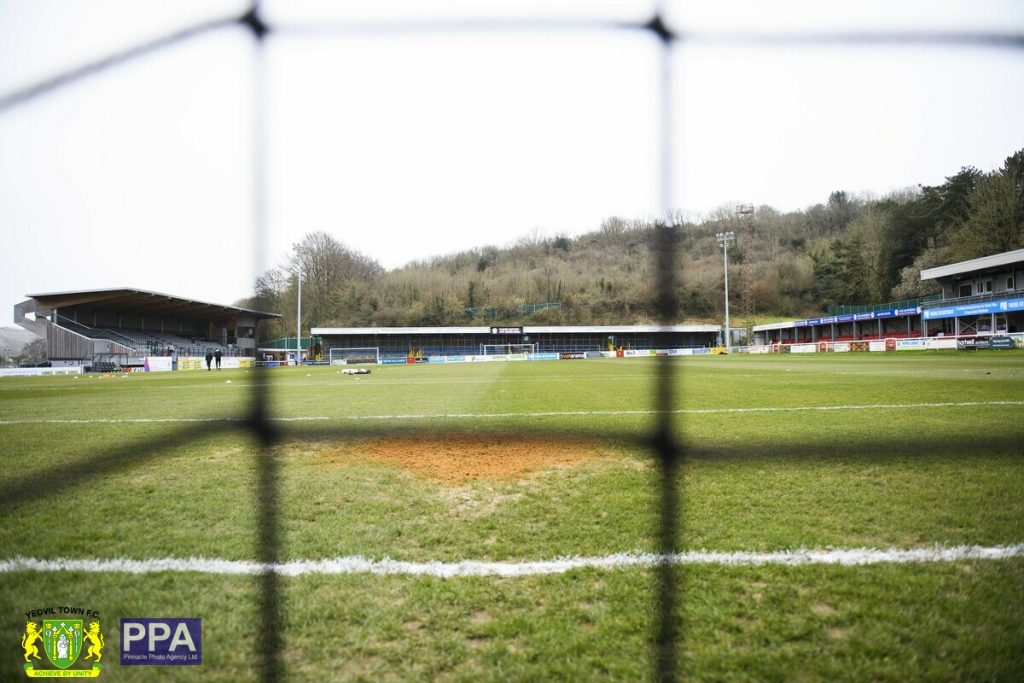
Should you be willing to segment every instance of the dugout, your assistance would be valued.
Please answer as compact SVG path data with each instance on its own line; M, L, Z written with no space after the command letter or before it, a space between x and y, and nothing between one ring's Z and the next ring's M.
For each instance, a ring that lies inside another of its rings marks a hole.
M312 328L311 334L320 338L324 350L335 348L378 348L381 357L436 356L458 356L479 354L483 346L496 347L507 345L534 345L538 353L605 351L616 349L634 350L708 348L717 346L722 329L715 325L690 325L650 326L587 326L451 327L339 328Z
M256 349L256 325L260 320L281 317L277 314L207 302L137 289L120 288L35 294L14 308L14 322L46 338L48 359L60 361L94 361L104 357L186 356L203 356L207 352L219 349L227 356L254 356Z

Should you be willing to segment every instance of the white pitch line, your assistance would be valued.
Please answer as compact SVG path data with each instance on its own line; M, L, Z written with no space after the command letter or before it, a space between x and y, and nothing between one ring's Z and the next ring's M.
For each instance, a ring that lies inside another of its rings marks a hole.
M32 419L0 420L0 425L33 424L151 424L174 423L214 423L218 422L241 423L251 420L246 417L217 417L195 418L180 417L182 418L102 418L80 419ZM276 417L264 418L269 421L282 422L324 421L333 419L325 416L302 416L298 417Z
M641 416L662 414L695 415L837 411L915 409L1009 406L1024 406L1024 401L995 401L934 402L887 404L881 403L814 406L770 406L739 408L699 408L664 411L651 409L518 412L488 413L424 413L361 415L276 417L265 418L273 422L301 422L406 420L517 418L605 416ZM181 417L177 418L157 418L25 419L0 420L0 425L37 424L121 424L247 422L247 417L218 417L196 418Z
M938 546L915 549L877 549L865 548L843 549L804 549L770 552L725 552L691 551L668 556L648 553L621 553L598 557L565 557L549 560L507 562L466 560L455 562L410 562L386 558L377 560L356 556L317 560L303 560L274 564L206 558L110 559L44 559L17 557L0 561L0 573L33 572L56 573L61 572L143 574L170 572L224 575L255 575L273 573L284 576L368 574L377 575L424 576L440 578L471 577L513 577L561 574L574 570L588 568L606 570L655 567L668 562L673 565L761 566L767 565L798 566L816 565L861 566L888 564L908 564L1010 559L1024 557L1024 543L1004 546Z

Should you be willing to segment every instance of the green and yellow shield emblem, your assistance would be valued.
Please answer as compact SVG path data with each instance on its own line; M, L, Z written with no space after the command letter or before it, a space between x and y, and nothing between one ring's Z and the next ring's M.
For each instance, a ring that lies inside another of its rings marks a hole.
M46 619L43 623L43 631L42 635L45 653L52 664L59 669L65 669L74 664L80 654L83 640L83 619Z

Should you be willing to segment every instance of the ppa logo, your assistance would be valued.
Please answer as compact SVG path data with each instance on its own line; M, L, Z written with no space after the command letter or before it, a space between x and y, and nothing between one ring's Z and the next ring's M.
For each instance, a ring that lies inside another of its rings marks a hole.
M198 665L202 663L202 631L200 618L120 618L121 647L121 665Z

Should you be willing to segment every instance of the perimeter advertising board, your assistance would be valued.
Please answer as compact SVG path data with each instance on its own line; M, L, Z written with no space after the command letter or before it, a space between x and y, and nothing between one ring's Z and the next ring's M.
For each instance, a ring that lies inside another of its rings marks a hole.
M74 375L81 374L84 369L80 366L66 366L62 367L36 368L6 368L0 369L0 377L9 376L42 376L65 375Z
M252 368L255 364L255 359L251 357L222 357L221 362L221 369ZM186 357L182 356L177 358L177 370L205 370L207 365L204 357Z

